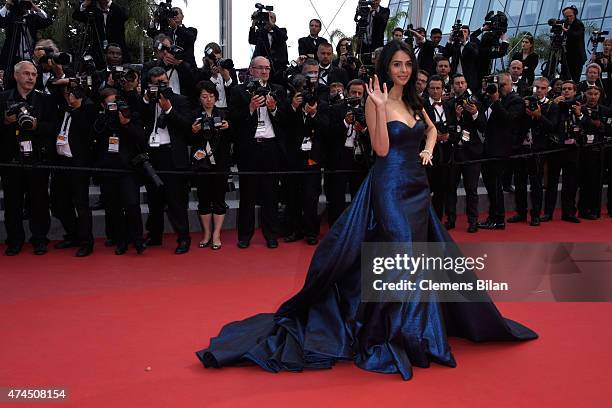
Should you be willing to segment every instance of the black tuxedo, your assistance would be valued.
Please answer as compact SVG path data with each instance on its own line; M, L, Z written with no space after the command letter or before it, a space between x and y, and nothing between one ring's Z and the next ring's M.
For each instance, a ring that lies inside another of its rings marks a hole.
M123 52L123 60L128 63L129 59L128 50L126 43L125 36L125 24L128 19L128 14L124 9L115 3L111 3L106 19L106 25L104 19L104 12L97 7L90 8L94 15L95 32L93 26L90 36L92 43L92 47L91 51L97 67L100 69L105 66L105 59L103 53L106 45L112 43L118 44L121 48ZM87 10L82 12L79 5L77 5L71 17L77 21L84 23L88 21ZM98 33L100 42L96 37L96 32Z
M444 56L451 60L451 76L456 73L460 62L461 64L462 72L471 91L474 92L480 87L480 83L478 82L477 69L478 61L482 59L478 47L471 42L465 42L461 51L461 45L449 43L445 46L444 52Z
M309 36L298 39L298 51L299 55L306 55L312 58L317 59L317 54L318 46L324 43L328 43L327 39L320 37L314 39L310 36Z
M154 38L161 33L162 33L171 38L173 43L174 44L183 48L185 56L185 61L195 68L197 65L194 54L194 48L198 33L197 29L193 27L187 27L183 25L175 29L169 28L163 32L154 28L149 28L147 31L147 35L152 38Z
M367 42L362 45L362 52L373 52L376 48L384 46L384 39L386 27L390 16L390 9L380 6L378 10L372 17L372 27L371 31L372 31L371 41ZM372 12L370 9L370 16Z
M259 56L269 57L272 69L272 75L276 75L280 71L284 71L288 63L287 38L288 40L287 31L285 28L281 28L274 26L271 32L272 41L270 42L267 31L258 29L251 27L249 33L249 44L255 45L255 49L252 58Z
M4 112L12 105L17 102L27 102L33 109L32 113L37 119L38 126L36 130L18 130L17 123L0 126L0 161L31 164L45 162L53 157L57 127L57 111L52 97L37 91L30 92L24 100L16 89L0 92L0 112ZM30 193L30 228L32 235L31 242L35 244L48 242L46 237L50 226L48 186L49 180L49 170L36 169L9 168L2 171L3 179L5 214L5 222L7 234L7 245L12 246L21 246L25 240L25 233L23 227L24 193Z
M183 95L173 94L170 99L173 107L168 114L159 112L156 104L142 102L141 115L144 125L145 135L150 136L155 130L155 118L165 115L170 141L170 145L149 146L148 150L151 158L151 162L156 170L167 170L188 169L190 165L188 149L188 141L192 123L191 110L188 99ZM188 215L188 194L187 179L181 176L171 175L162 175L161 178L164 183L164 187L160 189L151 184L147 184L148 201L150 213L147 223L150 238L161 239L164 227L163 209L168 206L168 216L174 229L178 233L178 242L190 242Z
M461 116L457 121L457 131L451 141L453 145L453 162L450 166L449 173L450 185L449 189L447 210L449 222L454 223L456 218L457 191L462 175L466 198L466 211L469 225L475 225L478 220L478 184L481 168L480 163L469 163L463 164L462 162L481 159L484 150L481 136L484 132L486 124L483 108L480 103L475 103L478 110L476 118L464 109ZM454 108L457 104L457 98L450 102Z
M434 44L431 40L426 40L421 44L417 43L414 50L416 54L418 49L418 53L417 60L419 69L422 69L426 71L431 75L435 73L435 66L434 59L435 49Z
M13 12L9 11L5 17L0 17L0 28L5 29L5 39L0 56L0 69L12 72L15 64L23 59L20 55L9 55L11 46L14 43L18 45L20 39L15 39L15 23L21 19ZM50 26L54 22L49 18L44 18L34 13L27 13L25 16L25 26L30 38L30 43L33 48L37 39L37 32ZM5 77L7 83L13 79ZM8 67L9 59L13 65ZM33 52L33 49L28 52Z
M335 67L332 62L326 72L321 66L319 73L319 83L321 84L323 79L324 84L328 86L335 82L340 82L346 87L349 81L349 77L347 71L343 68L336 66Z
M585 35L585 27L581 20L576 19L570 26L568 31L566 33L566 58L567 62L565 72L570 76L563 79L571 79L577 83L579 82L583 66L587 58L584 39Z
M289 168L294 170L317 171L322 167L324 148L324 140L327 135L329 124L329 108L324 99L319 98L317 112L314 117L304 113L301 108L294 109L290 102L286 102L285 110L287 113L284 126L287 130L285 140L288 156ZM287 213L290 233L312 237L319 236L319 226L318 209L321 181L321 173L311 174L290 175L285 179L287 186Z
M524 117L525 105L523 99L515 93L511 92L486 108L487 123L485 133L484 153L486 157L509 157L512 152L512 147L521 135L523 130L519 121ZM502 186L502 176L507 166L505 160L498 160L484 163L482 167L483 178L490 202L489 213L489 220L499 224L505 222L505 210Z
M92 221L92 214L89 205L89 181L90 175L86 172L58 170L54 170L52 174L50 192L51 196L52 212L60 221L66 233L65 240L77 243L81 245L93 246ZM68 144L72 157L67 157L58 153L56 159L57 164L63 166L78 166L87 167L93 162L94 135L92 125L95 121L98 114L96 105L89 99L84 99L79 109L68 109L69 115L63 113L59 133L68 137Z
M238 166L241 171L277 171L286 165L286 152L284 144L282 127L284 111L284 98L285 92L283 88L274 84L267 84L277 96L277 108L275 112L266 111L274 133L274 137L269 139L255 138L258 126L259 119L264 120L262 107L251 114L249 108L251 96L246 89L246 83L233 88L231 93L232 103L230 110L230 123L235 134L238 150ZM255 204L258 198L262 208L262 232L267 240L276 239L279 231L278 207L279 177L275 175L265 176L240 175L240 203L238 225L238 241L250 241L254 233L255 221Z
M433 123L439 128L446 126L449 136L449 140L445 141L438 141L435 146L433 154L434 167L428 168L428 173L431 190L433 194L432 200L432 204L440 220L442 220L445 213L448 214L448 194L450 187L450 182L449 165L451 161L453 148L451 139L457 139L456 132L457 126L456 115L452 105L447 102L442 102L444 115L440 115L431 103L430 98L426 98L424 105L425 111Z
M514 91L521 97L523 97L528 96L532 94L532 90L527 81L524 77L521 77L516 83L512 82L513 88L516 86L516 90Z

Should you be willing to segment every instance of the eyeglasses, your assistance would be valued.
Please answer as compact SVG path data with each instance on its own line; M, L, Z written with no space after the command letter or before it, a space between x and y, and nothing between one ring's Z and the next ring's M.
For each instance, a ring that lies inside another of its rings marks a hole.
M254 66L253 68L258 70L269 71L271 70L271 67L269 66Z

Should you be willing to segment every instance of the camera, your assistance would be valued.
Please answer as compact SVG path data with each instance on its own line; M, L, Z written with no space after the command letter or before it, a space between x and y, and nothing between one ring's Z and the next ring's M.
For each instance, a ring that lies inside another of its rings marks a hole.
M173 56L175 59L180 60L184 60L185 58L185 53L183 48L177 45L166 46L162 43L160 43L157 48L160 51L164 50Z
M222 125L224 118L221 116L210 117L203 114L199 119L202 126L202 130L204 139L209 140L213 138L217 133L217 132Z
M157 174L150 161L150 156L146 153L142 153L132 158L131 162L133 166L143 171L145 174L153 183L158 189L164 186L164 184L160 177Z
M411 45L412 46L414 46L414 40L415 40L413 31L411 31L415 29L414 28L413 24L409 24L404 32L405 42Z
M251 16L255 23L255 26L259 29L263 29L269 22L270 16L270 12L274 10L273 6L265 6L260 3L256 3L254 7L258 10Z
M564 34L563 29L564 28L568 28L569 24L567 20L565 19L562 20L558 19L550 18L547 23L551 27L550 32L555 35L561 36Z
M253 80L247 84L247 89L246 87L247 92L252 96L250 97L257 96L261 96L265 97L269 95L275 98L275 93L268 88L261 86L259 80Z
M368 22L370 12L370 8L374 3L373 1L363 0L359 0L357 6L355 15L354 20L356 23L356 36L359 37L363 35L367 32Z
M494 11L489 11L489 13L485 16L485 20L484 24L489 26L490 30L496 37L500 37L507 32L508 26L508 20L507 15L500 11L496 12Z
M147 90L147 95L150 101L156 102L160 99L160 95L163 95L168 100L173 94L173 90L166 81L162 81L157 84L149 84Z
M593 31L591 34L591 38L590 40L593 45L595 45L599 43L603 43L605 40L607 35L609 35L609 31Z
M32 9L33 5L31 0L13 0L13 5L11 9L12 10L16 12L18 14L24 14L30 10Z
M177 11L173 10L172 5L172 0L166 0L165 2L161 1L153 13L154 20L158 22L161 31L165 31L169 26L169 20L174 18L178 15Z
M576 96L576 97L569 100L563 100L559 102L559 107L560 109L564 109L571 110L573 106L577 106L577 104L583 104L586 102L583 94L581 94Z
M529 96L524 98L528 103L527 109L532 112L537 110L538 108L538 98L535 96Z
M455 106L461 105L465 107L467 104L471 104L475 105L479 102L477 97L469 93L469 91L465 91L461 96L456 97L455 102Z
M226 59L218 58L211 47L205 49L205 56L212 60L214 64L218 66L227 70L233 69L234 67L234 63L232 59Z
M452 27L452 30L450 36L450 42L457 45L463 43L463 42L465 38L462 29L462 25L461 20L458 19Z
M316 89L317 81L317 77L310 78L302 74L298 74L293 76L289 85L293 95L300 94L303 99L303 103L302 107L306 105L314 106L318 101L318 93Z
M499 84L499 78L494 75L484 76L483 80L486 80L487 85L485 89L485 92L490 95L494 94L498 92Z
M20 129L27 131L33 129L34 125L35 118L32 113L33 109L30 105L24 102L12 104L7 110L6 113L7 116L17 115L17 123Z
M42 64L48 64L51 59L55 64L60 65L68 65L72 63L72 55L68 53L58 52L59 53L54 52L53 48L44 47L45 55L40 58L39 62Z
M131 112L128 104L124 100L120 99L116 99L115 102L111 102L107 103L105 109L105 113L109 116L114 118L117 117L119 112L126 118L131 118Z
M444 122L436 121L438 122L434 122L434 125L439 133L443 134L447 134L451 131L450 130L447 124Z

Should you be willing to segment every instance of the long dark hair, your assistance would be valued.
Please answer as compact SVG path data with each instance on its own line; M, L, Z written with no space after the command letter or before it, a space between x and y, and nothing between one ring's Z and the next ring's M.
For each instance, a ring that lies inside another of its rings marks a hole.
M414 53L408 45L402 41L394 40L387 43L384 47L379 57L376 69L381 88L385 82L389 91L393 86L393 82L389 75L389 66L394 55L399 51L403 51L410 57L412 65L412 72L408 82L403 89L402 99L406 105L412 109L415 115L423 109L423 101L416 91L416 82L419 69L417 59Z

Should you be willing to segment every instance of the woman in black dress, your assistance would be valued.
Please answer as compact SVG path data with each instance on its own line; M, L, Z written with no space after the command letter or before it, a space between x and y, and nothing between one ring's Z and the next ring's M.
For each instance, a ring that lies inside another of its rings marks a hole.
M518 60L523 63L523 76L529 85L531 86L535 78L535 70L539 62L539 56L534 50L534 38L530 33L526 33L521 41L522 47L521 51L514 53L511 58L511 61Z

